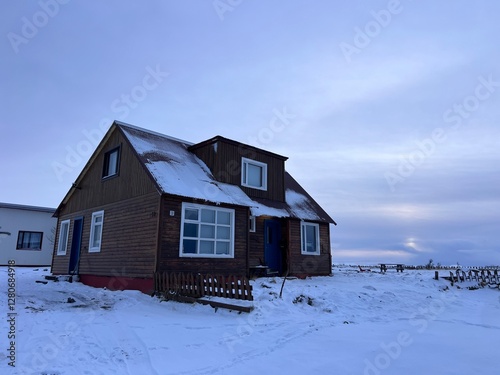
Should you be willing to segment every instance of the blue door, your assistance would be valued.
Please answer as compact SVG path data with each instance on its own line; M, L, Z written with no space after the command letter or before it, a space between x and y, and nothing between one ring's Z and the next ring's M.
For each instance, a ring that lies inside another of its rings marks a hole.
M282 262L281 239L281 225L280 221L276 220L265 220L264 225L265 258L265 262L271 271L277 271L281 274L283 269Z
M78 271L78 266L81 247L82 240L83 218L84 217L80 217L75 219L73 228L71 245L69 267L69 274L76 274Z

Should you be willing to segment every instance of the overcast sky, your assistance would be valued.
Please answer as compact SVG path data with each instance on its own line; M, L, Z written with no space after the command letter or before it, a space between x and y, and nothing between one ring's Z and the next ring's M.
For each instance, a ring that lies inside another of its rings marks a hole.
M0 153L0 202L57 207L111 123L115 119L196 143L218 134L288 156L287 169L339 224L332 228L333 262L361 263L396 262L423 264L432 258L435 263L473 265L500 264L500 22L500 3L493 1L368 1L244 0L110 1L42 0L37 2L3 1L0 6L0 79Z

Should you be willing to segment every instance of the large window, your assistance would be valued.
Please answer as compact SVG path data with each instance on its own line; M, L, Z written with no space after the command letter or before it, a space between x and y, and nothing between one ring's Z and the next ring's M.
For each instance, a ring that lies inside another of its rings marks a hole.
M187 257L221 257L232 258L234 255L234 210L209 206L183 203L182 207L180 253L180 256Z
M119 166L119 164L120 148L118 147L106 153L105 152L104 161L103 172L102 177L105 178L111 177L118 174Z
M102 236L103 225L104 211L93 212L92 217L90 235L89 252L100 252L101 248L101 244Z
M305 255L319 255L320 253L319 225L314 223L302 222L301 225L301 253Z
M41 250L42 242L43 232L39 232L19 231L16 249L19 250Z
M242 180L241 184L244 186L262 190L267 190L267 164L249 159L245 158L242 158L242 171L241 169Z
M66 255L66 251L68 243L69 232L70 220L66 220L61 222L57 251L57 255Z

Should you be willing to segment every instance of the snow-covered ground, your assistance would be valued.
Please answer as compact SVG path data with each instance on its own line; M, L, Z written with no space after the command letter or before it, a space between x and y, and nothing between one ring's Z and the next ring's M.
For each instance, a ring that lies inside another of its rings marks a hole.
M433 280L434 271L406 271L402 274L390 269L385 275L377 272L360 273L350 267L334 268L334 276L285 281L282 300L279 296L282 278L264 278L254 281L254 311L249 314L204 306L167 302L133 291L111 291L92 288L79 283L51 282L44 284L34 282L51 273L46 269L16 268L16 296L14 310L9 311L7 266L0 269L1 293L0 374L306 374L497 374L500 370L500 290L487 288L475 290L466 289L477 282L458 283L460 289L445 280ZM9 367L9 314L15 311L15 368Z

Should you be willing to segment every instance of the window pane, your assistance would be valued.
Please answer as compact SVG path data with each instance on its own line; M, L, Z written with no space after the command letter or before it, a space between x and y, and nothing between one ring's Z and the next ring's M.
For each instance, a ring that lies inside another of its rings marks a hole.
M225 239L229 240L230 238L230 228L228 227L220 227L220 225L217 229L217 239Z
M18 236L17 249L22 248L23 244L23 232L19 232Z
M60 233L58 247L58 252L59 254L63 254L66 252L66 248L68 236L69 228L69 223L67 222L65 223L61 223Z
M61 237L60 241L62 244L63 246L66 242L68 237L69 227L69 223L66 223L62 225L61 232Z
M198 220L198 210L196 209L185 209L185 220Z
M211 225L201 225L200 233L200 237L203 238L207 238L214 239L215 237L215 226Z
M42 233L30 233L30 235L29 248L34 249L41 249L41 243Z
M116 174L117 172L118 154L118 150L115 150L109 154L108 174L108 176L110 176Z
M102 225L99 224L94 226L93 236L92 241L92 247L94 248L96 248L100 247L101 239L101 237Z
M94 219L94 223L98 223L102 222L102 216L95 216Z
M306 225L305 228L306 228L305 233L306 231L306 251L309 252L315 252L317 251L316 234L316 227L311 225Z
M29 248L30 242L30 233L28 232L24 232L22 236L23 239L21 244L22 248Z
M247 180L247 184L251 186L260 187L264 186L263 185L262 180L262 167L255 165L251 164L248 164L248 169L247 173L248 175Z
M198 237L198 224L186 223L184 223L184 237Z
M197 251L197 240L192 240L184 239L183 242L183 253L188 254L195 254Z
M214 254L214 242L212 241L200 241L200 254Z
M201 212L201 221L205 223L215 223L215 210L202 209Z
M228 255L229 253L229 242L225 242L217 241L216 246L216 254L224 254Z
M217 223L219 224L230 225L230 217L231 217L229 212L222 211L218 211L217 214Z

